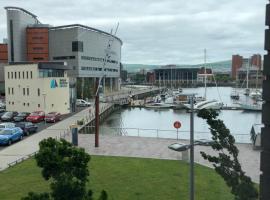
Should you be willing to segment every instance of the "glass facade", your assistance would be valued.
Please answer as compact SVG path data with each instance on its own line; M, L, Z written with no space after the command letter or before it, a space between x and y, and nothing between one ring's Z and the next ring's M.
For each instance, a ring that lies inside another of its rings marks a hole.
M39 78L55 77L64 77L64 70L60 70L44 69L40 69L39 72Z

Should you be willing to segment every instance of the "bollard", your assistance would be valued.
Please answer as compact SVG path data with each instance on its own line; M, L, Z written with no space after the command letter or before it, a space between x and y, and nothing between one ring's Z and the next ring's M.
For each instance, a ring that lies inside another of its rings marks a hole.
M74 146L78 146L78 129L76 128L72 128L71 132L72 130L72 143Z
M189 162L189 150L184 151L180 152L182 153L182 160L186 162Z

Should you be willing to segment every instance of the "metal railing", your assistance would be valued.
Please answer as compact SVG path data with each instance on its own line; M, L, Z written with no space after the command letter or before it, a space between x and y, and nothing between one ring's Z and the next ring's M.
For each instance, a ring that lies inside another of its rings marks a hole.
M178 130L178 135L176 130L153 129L143 128L121 127L111 127L101 126L100 129L100 134L103 135L122 136L126 136L147 137L155 138L174 139L180 139L189 140L190 132L189 130ZM251 143L250 136L250 134L231 133L234 137L237 143ZM194 135L195 139L211 139L212 135L211 135L210 131L195 131ZM84 126L90 129L87 130L94 130L94 126ZM89 132L84 132L85 134L89 134Z

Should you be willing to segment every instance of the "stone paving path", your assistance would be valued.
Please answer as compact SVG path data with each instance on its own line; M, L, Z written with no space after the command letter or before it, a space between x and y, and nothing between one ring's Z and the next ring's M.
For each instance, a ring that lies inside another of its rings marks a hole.
M62 137L65 134L70 131L70 125L76 124L77 120L83 119L86 123L94 118L94 113L95 109L93 107L89 108L86 108L80 112L77 113L41 131L18 142L11 145L0 150L0 171L6 169L10 163L14 162L23 158L27 158L31 154L35 153L39 148L38 144L42 140L49 137L58 138ZM111 106L111 103L100 103L100 113L108 107ZM115 98L121 98L124 96L128 95L128 91L119 91L120 95L117 94ZM149 90L149 88L147 89L133 90L134 93L141 93L145 92Z
M178 160L182 159L182 154L168 149L168 145L176 142L187 143L189 142L184 140L179 141L172 139L150 138L140 137L118 136L108 136L100 135L100 146L97 148L94 147L94 135L84 134L79 134L79 146L85 148L87 152L91 155L123 156L128 157L137 157L148 158L165 159ZM239 151L239 159L242 165L244 171L246 171L247 175L251 177L254 182L259 183L260 165L260 152L253 150L251 144L237 144ZM196 146L195 149L195 162L210 167L212 167L210 163L202 158L199 152L203 150L204 151L211 154L214 154L214 152L210 147ZM184 154L184 158L188 156Z

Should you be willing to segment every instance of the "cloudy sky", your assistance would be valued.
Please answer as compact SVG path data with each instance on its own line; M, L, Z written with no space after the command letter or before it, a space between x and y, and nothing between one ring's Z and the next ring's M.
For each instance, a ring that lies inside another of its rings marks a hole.
M117 34L124 42L122 49L122 63L159 64L194 64L203 62L203 49L207 48L207 61L212 62L231 59L231 54L240 54L245 56L249 56L254 53L266 54L263 49L264 43L265 4L269 1L265 0L205 0L201 1L195 0L75 0L47 0L43 1L33 0L0 0L0 6L2 10L0 13L0 40L6 36L6 15L3 7L8 6L14 6L21 7L37 15L41 22L53 25L63 25L75 23L79 23L109 32L113 27L114 29L119 21L120 25Z

